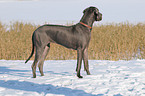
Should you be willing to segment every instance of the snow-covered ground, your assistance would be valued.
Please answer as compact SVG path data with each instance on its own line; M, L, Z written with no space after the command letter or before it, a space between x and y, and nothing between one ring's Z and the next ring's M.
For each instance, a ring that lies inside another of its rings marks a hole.
M90 65L90 70L92 75L86 75L86 74L82 68L81 72L84 78L82 79L77 78L76 75L75 69L76 65L76 60L55 60L45 61L44 68L45 76L41 77L39 72L37 68L37 78L32 78L31 67L31 65L33 61L29 61L28 64L24 64L24 60L0 60L0 96L145 96L145 60L116 61L98 60L91 60L89 61Z

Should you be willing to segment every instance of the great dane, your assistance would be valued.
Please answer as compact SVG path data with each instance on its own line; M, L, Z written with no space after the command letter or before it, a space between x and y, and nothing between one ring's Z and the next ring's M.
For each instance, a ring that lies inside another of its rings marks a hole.
M33 78L36 78L36 67L38 63L38 65L41 76L44 76L43 71L43 64L47 54L50 48L50 43L56 43L68 48L72 49L77 50L77 67L76 69L78 78L83 78L80 74L81 67L82 63L82 58L84 62L84 68L87 73L87 75L90 75L88 61L88 47L91 36L92 24L93 26L94 21L101 21L102 19L102 15L96 7L92 7L92 6L90 7L85 9L83 12L84 13L82 18L81 18L80 22L75 25L70 26L54 25L45 25L41 26L34 31L32 37L32 50L31 54L25 63L27 63L32 56L33 56L34 50L35 48L35 57L34 61L32 65Z

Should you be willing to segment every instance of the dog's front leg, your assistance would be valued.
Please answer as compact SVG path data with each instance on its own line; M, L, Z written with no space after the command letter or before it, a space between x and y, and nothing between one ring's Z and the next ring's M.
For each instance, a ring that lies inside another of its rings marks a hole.
M81 67L82 63L82 54L83 56L82 52L83 53L82 49L78 49L77 52L77 74L78 78L83 78L80 74Z
M88 48L87 46L83 52L83 58L84 64L84 68L87 73L87 75L90 75L88 62Z

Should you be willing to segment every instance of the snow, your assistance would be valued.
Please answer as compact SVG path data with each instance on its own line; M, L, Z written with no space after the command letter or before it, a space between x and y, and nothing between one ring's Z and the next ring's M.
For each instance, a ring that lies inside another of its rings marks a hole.
M75 70L77 60L53 60L45 61L44 67L44 71L45 75L41 77L39 72L37 68L37 77L32 79L31 65L34 61L29 61L27 65L26 63L25 65L24 60L0 60L0 96L145 96L145 60L135 60L125 61L121 60L119 61L97 60L90 60L89 62L91 75L87 75L82 66L81 74L83 75L83 79L81 79L77 78Z

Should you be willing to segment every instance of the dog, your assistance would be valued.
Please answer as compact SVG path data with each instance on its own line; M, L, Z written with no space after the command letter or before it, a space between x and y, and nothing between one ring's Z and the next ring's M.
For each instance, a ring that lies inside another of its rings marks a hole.
M98 8L92 6L87 8L83 11L83 15L79 23L76 24L71 26L53 25L49 25L49 24L41 26L34 31L32 37L32 50L31 54L25 63L27 63L33 55L35 49L35 57L34 61L32 65L33 78L36 78L36 67L38 63L38 65L41 76L44 76L43 69L43 64L46 57L50 48L50 43L56 43L68 48L71 49L77 50L77 67L76 69L78 78L83 78L80 73L82 62L83 59L84 63L84 68L88 76L90 74L88 62L88 50L89 42L91 38L91 32L94 21L101 21L102 19L102 15L99 11Z

